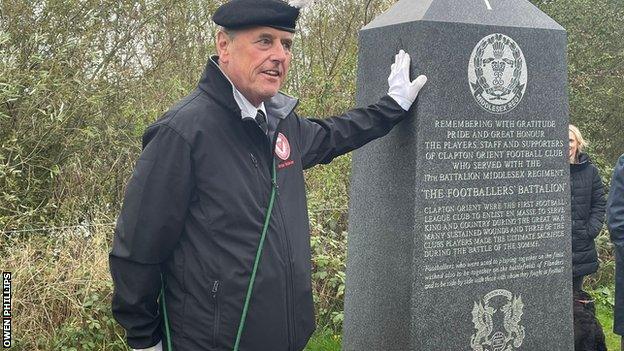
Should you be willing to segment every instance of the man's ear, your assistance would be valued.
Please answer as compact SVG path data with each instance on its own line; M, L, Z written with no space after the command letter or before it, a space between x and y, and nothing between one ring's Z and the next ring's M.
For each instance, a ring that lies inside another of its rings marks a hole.
M216 48L219 58L219 63L227 63L229 60L229 46L231 42L231 38L223 31L218 31L216 39Z

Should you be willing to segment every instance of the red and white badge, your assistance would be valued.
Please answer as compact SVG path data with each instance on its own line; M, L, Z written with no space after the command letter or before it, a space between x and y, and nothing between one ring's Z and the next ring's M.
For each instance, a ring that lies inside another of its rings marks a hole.
M290 156L290 151L291 151L288 139L281 133L278 133L278 134L275 146L275 153L279 158L283 160L287 160Z

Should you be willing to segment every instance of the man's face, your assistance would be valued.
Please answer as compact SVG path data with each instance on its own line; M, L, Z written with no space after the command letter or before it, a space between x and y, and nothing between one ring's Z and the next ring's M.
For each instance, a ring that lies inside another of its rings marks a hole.
M256 106L277 94L285 79L292 56L291 52L293 33L269 27L254 27L249 29L239 30L230 37L222 31L217 34L217 48L219 55L219 65L236 87L250 102Z

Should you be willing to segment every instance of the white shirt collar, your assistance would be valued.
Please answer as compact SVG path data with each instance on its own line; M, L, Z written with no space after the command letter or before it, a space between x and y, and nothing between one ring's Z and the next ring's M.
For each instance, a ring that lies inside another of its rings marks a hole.
M223 71L220 66L217 65L223 74L228 80L232 86L232 90L233 96L237 104L241 111L241 118L251 118L255 120L257 114L257 110L261 110L264 114L268 118L264 102L263 102L256 108L235 86L229 78Z
M232 83L233 96L241 111L241 118L251 118L255 119L258 110L261 110L266 117L267 115L265 106L263 101L258 107L253 106L253 104L247 100L244 96L239 90L235 88Z

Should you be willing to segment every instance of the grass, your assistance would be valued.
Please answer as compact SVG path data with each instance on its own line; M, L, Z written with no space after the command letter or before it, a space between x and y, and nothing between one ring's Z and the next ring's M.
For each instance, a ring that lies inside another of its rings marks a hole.
M308 343L304 351L341 351L341 337L328 330L317 330Z
M13 343L14 350L43 351L51 350L68 351L122 350L126 349L122 331L110 314L110 298L112 287L108 266L108 257L109 243L104 232L100 231L94 234L74 232L57 233L53 236L11 237L0 236L0 252L3 258L2 269L13 273Z
M613 310L610 306L603 304L596 304L596 313L597 317L601 324L606 338L607 349L613 351L620 351L620 336L613 333Z

